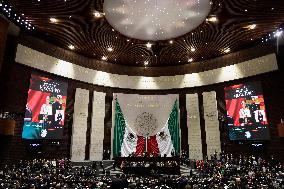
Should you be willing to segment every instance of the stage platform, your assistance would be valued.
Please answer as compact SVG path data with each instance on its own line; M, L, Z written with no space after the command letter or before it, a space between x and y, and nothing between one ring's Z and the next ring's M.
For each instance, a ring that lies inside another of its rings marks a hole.
M111 160L95 161L94 161L87 160L78 162L71 161L71 165L75 171L83 166L85 167L92 168L94 166L93 163L97 163L96 164L94 168L96 170L97 176L107 175L105 174L113 175L118 173L122 173L122 171L118 169L115 170L117 171L113 171L113 168L114 160Z
M125 174L148 175L164 174L169 175L180 175L180 158L178 157L116 157L115 160L116 165L122 169Z
M102 161L96 161L96 168L97 176L109 175L112 176L119 174L120 175L124 173L125 174L149 175L154 174L159 174L164 175L162 174L171 175L190 175L190 173L191 169L193 174L196 174L196 171L187 166L181 165L175 168L171 167L167 169L164 169L165 167L160 168L153 172L149 167L145 168L139 168L135 167L134 169L130 168L127 168L121 169L119 164L114 168L113 164L116 162L113 160L104 160ZM88 167L92 167L94 161L90 161L86 160L87 161L75 162L71 162L71 164L75 170L78 169L83 166ZM137 162L141 162L141 158L145 161L150 160L153 162L158 162L162 160L165 161L173 160L173 158L168 158L160 157L157 159L153 159L151 156L151 159L142 157L138 157L131 160L135 160ZM128 158L118 158L121 160L128 160Z
M91 165L95 162L97 164L101 164L101 162L103 163L104 167L107 167L111 165L112 166L114 162L114 160L110 160L94 161L86 160L84 161L71 161L71 165L74 166L93 166Z

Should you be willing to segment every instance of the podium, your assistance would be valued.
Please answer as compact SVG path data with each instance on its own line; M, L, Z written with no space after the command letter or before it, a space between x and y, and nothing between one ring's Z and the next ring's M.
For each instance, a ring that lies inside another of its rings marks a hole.
M124 163L125 161L126 165L122 167L123 172L126 174L144 175L159 174L176 175L180 175L180 158L178 157L117 157L119 158L115 158L117 165L121 165L123 161ZM166 162L176 162L176 166L157 166L157 162L166 164ZM130 164L135 162L138 163L146 163L150 166L146 167L145 165L131 166Z
M0 119L0 134L3 135L9 135L13 136L14 134L14 130L16 125L16 121L15 120L5 119Z
M278 135L280 137L284 137L284 123L281 123L277 125Z

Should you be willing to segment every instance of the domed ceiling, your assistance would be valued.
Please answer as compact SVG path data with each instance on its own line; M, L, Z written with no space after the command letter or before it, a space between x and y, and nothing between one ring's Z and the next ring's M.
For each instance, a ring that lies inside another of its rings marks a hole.
M284 21L284 1L278 0L163 0L104 0L60 0L0 0L0 10L6 17L20 26L25 31L46 41L63 48L68 49L84 56L116 64L121 64L131 66L173 66L202 61L254 46L274 39L277 32L281 30L281 26Z

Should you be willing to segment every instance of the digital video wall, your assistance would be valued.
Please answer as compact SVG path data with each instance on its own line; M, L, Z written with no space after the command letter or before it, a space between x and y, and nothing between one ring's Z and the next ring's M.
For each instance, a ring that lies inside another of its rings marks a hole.
M230 86L225 88L225 95L227 115L228 124L229 132L229 136L231 140L269 140L270 138L269 127L266 112L263 94L262 88L260 82L252 82L248 83Z
M67 94L67 83L58 81L55 81L45 77L41 77L37 75L31 75L25 114L22 136L23 139L61 139L63 135L63 131L65 115L66 104Z

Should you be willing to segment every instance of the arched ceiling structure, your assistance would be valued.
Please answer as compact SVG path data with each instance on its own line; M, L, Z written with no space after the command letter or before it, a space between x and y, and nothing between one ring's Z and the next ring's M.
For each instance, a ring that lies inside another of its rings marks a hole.
M131 38L123 35L111 26L104 15L104 0L99 0L5 0L1 2L3 14L9 19L14 20L17 24L18 15L28 22L34 30L29 31L34 35L46 41L63 48L71 50L87 57L106 61L111 64L118 64L130 66L151 66L158 67L182 65L202 61L240 50L245 49L274 38L275 32L280 29L284 19L284 1L278 0L210 0L211 8L206 20L203 21L198 27L183 35L172 39L152 41ZM8 11L3 11L4 4L7 5L6 9L12 9L14 12L8 15ZM149 43L153 44L150 48L145 45ZM18 24L22 25L20 20ZM14 13L17 14L15 18Z

